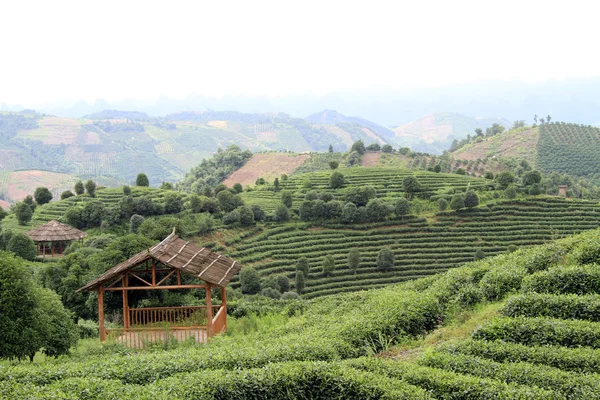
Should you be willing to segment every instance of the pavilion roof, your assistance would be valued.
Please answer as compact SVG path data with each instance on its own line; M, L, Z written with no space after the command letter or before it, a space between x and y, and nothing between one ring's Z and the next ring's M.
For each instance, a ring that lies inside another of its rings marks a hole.
M25 233L35 242L67 241L79 240L87 236L87 233L81 231L69 225L58 222L54 220L52 220L47 223L39 226Z
M169 236L151 248L142 251L124 262L113 267L94 280L88 283L77 291L95 289L102 284L116 277L150 259L154 259L164 265L194 276L204 281L224 288L241 269L241 265L234 261L189 241L185 241L177 236L174 230Z

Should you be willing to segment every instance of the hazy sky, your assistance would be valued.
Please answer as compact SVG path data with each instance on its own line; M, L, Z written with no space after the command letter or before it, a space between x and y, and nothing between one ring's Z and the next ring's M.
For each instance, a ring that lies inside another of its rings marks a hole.
M28 106L67 99L119 101L125 99L152 101L161 95L180 98L191 93L210 95L265 95L280 96L303 93L320 95L343 89L390 88L433 86L484 79L521 79L527 82L570 77L588 77L600 74L599 52L597 47L599 7L592 1L384 1L193 1L56 1L12 1L3 3L0 18L0 102L19 103Z

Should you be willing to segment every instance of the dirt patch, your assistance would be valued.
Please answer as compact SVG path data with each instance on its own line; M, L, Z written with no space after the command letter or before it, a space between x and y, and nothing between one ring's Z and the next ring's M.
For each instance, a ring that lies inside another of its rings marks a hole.
M446 139L453 131L452 126L448 124L440 125L436 125L435 116L431 114L397 127L393 129L396 137L410 137L412 138L417 137L428 143L430 143Z
M241 168L231 174L223 183L231 188L235 183L239 183L243 186L248 185L253 185L257 179L261 177L270 182L283 174L292 174L310 155L306 154L298 155L294 155L283 153L268 153L266 154L256 154Z
M37 187L47 187L52 193L54 199L59 199L61 192L72 188L76 179L73 175L57 173L45 171L32 170L30 171L24 171L12 172L8 184L8 197L13 201L21 201L28 195L32 195Z
M222 129L226 129L227 127L227 123L226 121L214 120L212 121L210 121L206 124L208 125L215 128Z
M366 152L362 157L361 162L361 166L366 167L374 167L378 166L381 158L381 152Z
M10 208L11 204L9 202L2 200L0 200L0 206L3 210L8 211Z
M380 144L385 144L385 141L379 137L377 135L367 128L362 128L362 130L367 136Z
M275 142L279 139L277 137L277 133L273 131L268 131L264 132L256 132L256 136L258 140L268 142Z

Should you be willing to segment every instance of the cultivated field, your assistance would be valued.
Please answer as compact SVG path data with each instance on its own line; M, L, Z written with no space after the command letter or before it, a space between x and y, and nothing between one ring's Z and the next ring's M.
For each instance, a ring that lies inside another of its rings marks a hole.
M279 177L283 174L291 174L310 156L306 154L299 155L295 155L283 153L268 153L264 154L256 154L241 168L237 170L226 179L223 183L230 187L239 182L242 186L253 185L258 178L263 178L268 181L272 182L275 177Z
M73 185L77 178L73 175L44 171L33 170L29 171L19 171L11 172L7 184L7 197L13 201L19 201L28 195L33 195L36 188L41 186L46 187L52 192L55 199L60 198L60 194L63 190L72 189ZM0 181L0 186L4 183Z

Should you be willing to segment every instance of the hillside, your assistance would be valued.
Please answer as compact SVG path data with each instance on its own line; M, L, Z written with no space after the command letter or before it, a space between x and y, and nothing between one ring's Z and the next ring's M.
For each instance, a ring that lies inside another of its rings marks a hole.
M302 307L293 300L253 318L258 329L245 332L236 328L252 320L248 317L230 318L231 332L200 346L187 346L151 351L131 351L125 357L118 346L95 350L81 350L72 356L41 363L0 363L0 393L5 398L147 398L166 399L175 397L214 398L265 398L280 399L294 397L326 399L358 398L433 399L527 398L531 399L598 398L600 394L600 341L597 310L599 292L597 268L583 265L598 260L598 230L545 245L526 249L473 263L436 276L381 289L328 297L307 303Z
M506 127L510 126L509 121L499 118L491 118L471 117L456 113L445 113L439 112L426 115L418 119L393 128L393 131L395 136L394 141L399 145L410 147L414 151L426 152L436 154L440 154L449 148L453 139L461 139L474 132L476 128L486 129L496 123Z
M226 186L231 187L236 183L240 183L242 186L253 185L258 178L262 178L268 181L272 181L276 178L284 174L292 174L304 161L310 157L308 154L296 155L284 153L266 153L264 154L255 154L240 168L235 171L223 182Z

